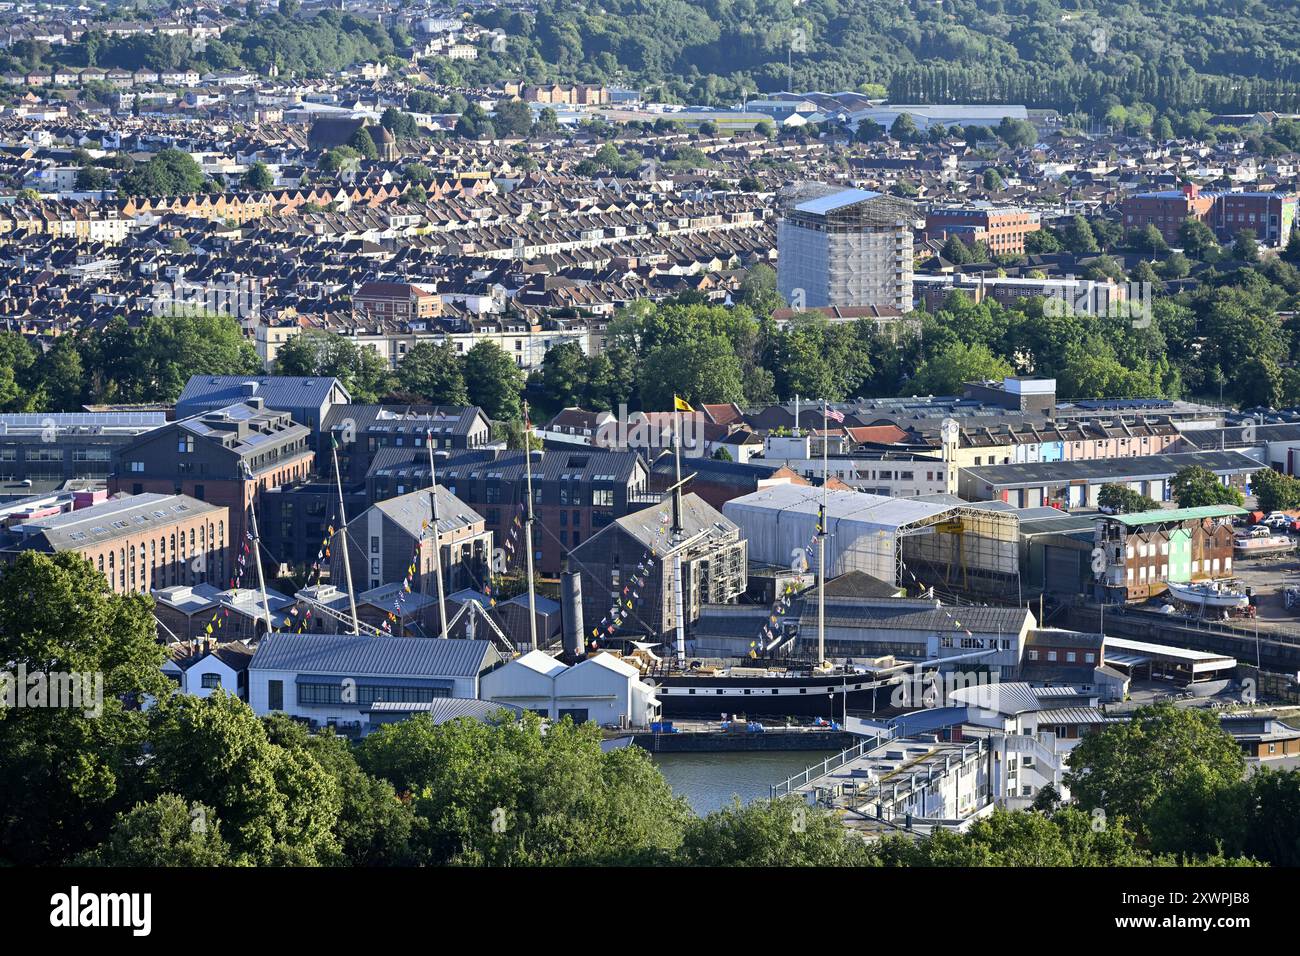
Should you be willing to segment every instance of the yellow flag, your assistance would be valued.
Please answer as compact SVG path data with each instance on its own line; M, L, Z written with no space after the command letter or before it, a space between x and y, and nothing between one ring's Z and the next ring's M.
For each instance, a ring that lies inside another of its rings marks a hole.
M676 395L674 395L674 410L684 412L693 412L695 411L691 405L683 399Z

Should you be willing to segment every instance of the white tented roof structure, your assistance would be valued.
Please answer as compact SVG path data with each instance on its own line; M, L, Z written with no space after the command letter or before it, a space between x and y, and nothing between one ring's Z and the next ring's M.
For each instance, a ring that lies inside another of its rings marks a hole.
M827 578L859 570L887 583L913 588L935 586L942 590L950 587L1006 593L1006 588L1017 586L1019 568L1017 519L1015 514L949 502L882 496L833 489L827 492ZM749 543L749 560L783 567L790 566L802 550L810 569L817 569L816 532L824 491L819 487L784 484L769 487L724 503L723 514L738 526Z

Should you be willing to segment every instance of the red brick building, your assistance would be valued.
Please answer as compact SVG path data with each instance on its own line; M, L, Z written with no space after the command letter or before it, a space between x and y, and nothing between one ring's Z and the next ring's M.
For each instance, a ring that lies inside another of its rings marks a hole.
M255 398L178 421L144 434L116 450L108 484L110 492L182 494L230 509L230 540L241 541L248 530L248 509L262 490L305 480L311 472L314 458L309 427L294 422L288 413L268 410L260 398Z
M149 493L112 499L92 506L26 522L8 531L0 556L7 564L23 551L32 550L50 554L68 552L80 554L105 576L113 593L145 593L158 588L206 583L221 585L228 572L231 539L228 508L186 496Z

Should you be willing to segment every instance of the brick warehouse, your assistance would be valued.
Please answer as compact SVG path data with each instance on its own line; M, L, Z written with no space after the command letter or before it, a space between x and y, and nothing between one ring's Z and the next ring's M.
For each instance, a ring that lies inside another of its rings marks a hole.
M13 561L21 551L33 550L48 554L70 552L81 555L106 577L113 593L143 593L166 587L207 583L222 584L229 568L230 530L228 508L184 495L145 494L112 499L89 507L27 522L8 530L0 554L5 562Z

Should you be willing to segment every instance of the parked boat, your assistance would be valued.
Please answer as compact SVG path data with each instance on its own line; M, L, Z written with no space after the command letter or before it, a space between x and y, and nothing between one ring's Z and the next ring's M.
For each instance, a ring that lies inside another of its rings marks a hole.
M1214 609L1240 609L1249 606L1249 597L1231 585L1223 582L1210 582L1191 584L1168 582L1167 586L1169 595L1185 604Z

